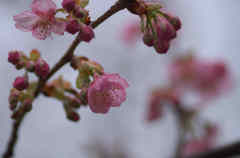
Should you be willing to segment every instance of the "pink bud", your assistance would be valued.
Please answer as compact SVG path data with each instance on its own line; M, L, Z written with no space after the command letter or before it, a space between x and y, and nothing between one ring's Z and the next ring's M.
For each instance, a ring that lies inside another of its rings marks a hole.
M80 25L77 20L72 20L68 22L66 26L66 28L65 28L68 33L74 34L80 31Z
M156 53L163 54L167 53L168 49L169 49L170 45L169 41L160 41L158 40L154 42L154 49L158 52Z
M34 72L35 68L35 63L33 61L29 61L26 63L26 67L27 71L32 72Z
M78 37L79 37L79 39L86 42L90 42L94 37L94 33L92 28L90 26L83 24L81 26L81 30Z
M18 100L20 93L18 90L15 89L11 90L11 91L10 95L8 99L9 103L9 106L10 110L14 110L17 106Z
M161 12L165 14L166 17L173 26L177 32L179 29L181 29L181 25L182 25L180 20L179 17L175 16L163 9L161 9Z
M24 110L24 111L29 112L31 111L32 107L32 99L27 98L27 99L24 100L22 104L22 106Z
M28 88L28 84L29 85L27 77L17 77L14 82L13 85L13 87L20 91L24 90L24 89Z
M67 117L68 119L75 122L79 121L80 117L79 114L74 111L70 111L69 113L68 111Z
M74 14L77 18L82 18L89 13L83 8L79 6L77 7L75 7Z
M45 62L47 61L42 60L44 59L39 58L36 63L35 68L35 73L41 78L46 78L48 75L50 71L49 65Z
M63 0L62 2L62 6L66 11L71 12L75 7L75 0Z
M21 57L20 52L16 51L12 51L8 53L8 61L13 64L16 65L18 64L20 60L20 55Z
M143 37L143 40L144 44L150 47L154 45L154 39L153 35L152 35L149 33L145 33Z
M159 41L160 40L170 40L176 38L176 31L171 23L164 17L160 15L157 18L157 23L155 25Z

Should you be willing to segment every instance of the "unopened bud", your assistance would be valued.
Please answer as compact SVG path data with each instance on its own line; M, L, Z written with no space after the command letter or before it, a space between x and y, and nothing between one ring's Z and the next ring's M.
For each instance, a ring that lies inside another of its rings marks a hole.
M12 51L8 53L8 61L14 65L17 65L19 63L21 55L20 52L16 51Z
M75 7L75 0L63 0L62 2L62 6L66 11L71 12Z
M26 67L27 71L32 72L34 72L35 68L35 63L33 61L29 61L26 63Z
M24 76L25 77L17 77L14 82L13 85L13 87L20 91L24 90L24 89L28 88L29 83L28 82L28 78Z
M90 26L83 24L81 26L81 30L78 37L79 39L86 42L90 42L94 37L95 36L93 30Z
M35 68L35 73L41 78L46 78L48 75L50 71L49 65L46 63L46 61L40 58L39 58L36 63Z
M74 34L80 31L80 25L77 20L72 20L68 22L65 29L68 33Z

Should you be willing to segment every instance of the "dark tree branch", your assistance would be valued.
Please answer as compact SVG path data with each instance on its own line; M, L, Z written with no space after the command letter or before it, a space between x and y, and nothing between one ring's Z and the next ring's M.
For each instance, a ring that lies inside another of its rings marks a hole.
M236 143L231 144L215 149L205 152L197 154L192 156L186 157L187 158L229 158L235 156L240 156L240 142L236 142Z

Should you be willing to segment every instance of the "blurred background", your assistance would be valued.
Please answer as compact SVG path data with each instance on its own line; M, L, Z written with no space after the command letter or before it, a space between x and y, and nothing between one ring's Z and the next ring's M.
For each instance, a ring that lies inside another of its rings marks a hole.
M199 1L185 0L161 0L170 11L181 18L183 27L178 34L178 38L173 43L168 55L159 55L151 48L144 46L140 40L134 45L126 45L121 39L121 35L124 25L139 18L132 15L125 10L118 13L108 20L95 30L96 37L90 44L82 43L77 49L76 54L86 56L101 63L104 67L106 72L116 72L128 80L130 84L127 101L119 108L113 108L107 115L94 114L87 108L80 109L81 120L77 123L72 123L66 119L61 103L41 96L35 101L32 112L28 114L20 131L20 136L16 151L16 157L32 158L75 157L98 157L92 153L90 156L86 149L91 144L100 143L111 151L119 147L128 153L130 157L147 158L163 157L167 158L172 156L177 138L174 119L173 115L167 115L162 120L152 124L148 124L144 121L148 94L154 86L164 85L167 80L166 76L167 66L172 57L192 48L201 57L223 59L228 63L234 76L234 90L210 104L214 105L204 109L202 115L220 125L221 135L218 140L218 146L240 139L239 110L239 98L240 90L238 82L240 81L239 59L240 41L239 33L240 23L239 15L240 7L240 1L234 0L203 0ZM57 62L74 38L69 34L59 37L53 35L53 40L49 39L43 41L37 40L29 33L25 33L15 29L13 15L29 9L31 0L0 0L0 39L0 46L1 50L0 67L1 76L0 81L0 99L1 103L0 110L0 153L3 152L9 136L11 128L10 112L8 108L8 100L9 90L12 86L12 82L16 76L22 74L21 70L17 72L7 61L8 51L15 49L28 53L32 48L37 48L52 66ZM111 6L116 0L91 0L88 8L94 20ZM61 74L74 83L78 74L66 65L55 77ZM60 7L61 0L54 0Z

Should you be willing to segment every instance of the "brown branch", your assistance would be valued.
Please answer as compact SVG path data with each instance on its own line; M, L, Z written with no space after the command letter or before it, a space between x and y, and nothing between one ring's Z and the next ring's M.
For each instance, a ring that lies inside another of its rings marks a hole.
M185 157L188 158L229 158L235 156L239 156L240 154L240 142L237 142L235 143L221 147L205 152L201 153L191 156Z
M81 41L76 37L75 39L67 50L65 54L63 56L56 64L51 70L49 74L46 78L47 79L39 79L38 84L38 85L34 94L35 100L41 92L42 89L48 80L59 70L66 64L71 61L72 58L75 50ZM23 121L26 114L25 112L22 116L22 117L15 121L14 122L12 126L12 130L8 143L6 150L3 155L2 158L9 158L13 157L16 144L18 140L18 132L21 125ZM119 0L119 1L112 6L112 7L96 20L91 24L92 28L96 28L98 26L107 19L119 11L124 9L126 5L127 0Z
M7 149L3 155L2 158L9 158L13 156L15 147L18 139L18 133L20 126L21 125L26 113L22 115L18 120L14 121L11 133L11 136L8 143L7 148Z

